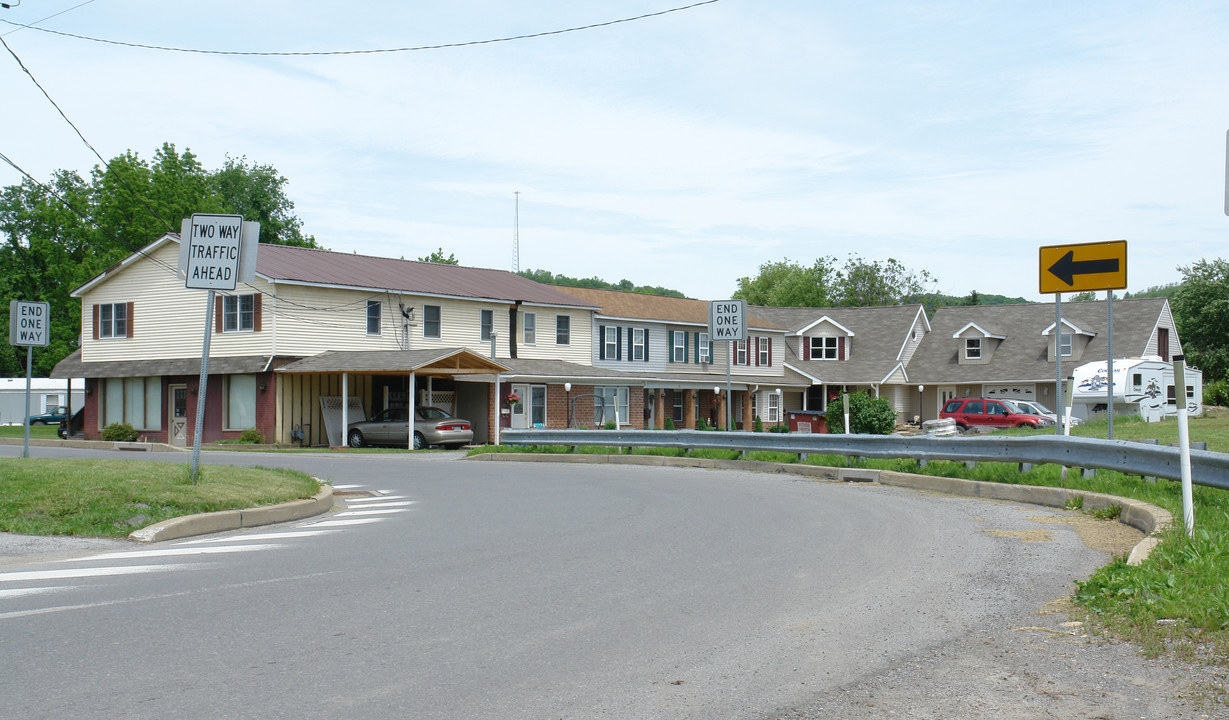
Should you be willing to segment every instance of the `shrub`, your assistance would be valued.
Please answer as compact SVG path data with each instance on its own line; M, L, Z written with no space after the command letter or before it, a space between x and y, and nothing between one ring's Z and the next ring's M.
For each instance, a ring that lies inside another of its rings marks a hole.
M775 424L769 428L769 432L774 433L779 433L786 434L790 431L788 425L784 424Z
M754 419L754 432L758 433L763 432L763 424L760 416L756 415Z
M889 434L895 429L896 414L887 398L875 398L865 392L850 394L850 423L853 434ZM831 412L827 415L827 423L830 433L845 433L843 410L839 409L835 413Z
M240 439L240 443L255 444L264 444L265 440L263 434L255 428L249 428L242 431Z
M1203 389L1203 404L1206 406L1229 406L1229 381L1223 380L1216 380L1204 384Z
M113 423L106 426L102 431L101 436L102 440L112 442L131 442L137 440L139 433L130 425L126 423Z
M614 430L618 428L614 420L607 420L604 425L604 429L609 430Z
M696 429L703 431L709 429L708 425L704 418L697 418Z
M664 424L664 430L675 430L675 426L672 417L667 417Z

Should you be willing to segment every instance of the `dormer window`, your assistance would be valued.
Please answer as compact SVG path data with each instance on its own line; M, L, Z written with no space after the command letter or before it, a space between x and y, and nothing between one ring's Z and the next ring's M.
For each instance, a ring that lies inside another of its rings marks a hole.
M1060 351L1063 357L1069 357L1073 355L1072 344L1072 335L1064 333L1060 335Z
M839 356L839 338L835 337L819 337L810 339L810 360L837 360Z
M965 359L981 359L982 355L982 338L966 338L965 343Z

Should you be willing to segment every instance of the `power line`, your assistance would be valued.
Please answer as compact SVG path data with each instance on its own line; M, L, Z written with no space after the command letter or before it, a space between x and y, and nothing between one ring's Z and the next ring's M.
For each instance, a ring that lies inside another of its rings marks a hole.
M21 28L87 41L133 48L174 52L214 55L235 56L293 56L302 57L383 54L435 50L491 44L538 38L582 31L626 23L688 10L715 3L720 0L704 0L688 5L630 17L556 30L490 39L431 45L361 50L317 51L230 51L175 47L136 43L99 38L43 28L4 20L0 21Z

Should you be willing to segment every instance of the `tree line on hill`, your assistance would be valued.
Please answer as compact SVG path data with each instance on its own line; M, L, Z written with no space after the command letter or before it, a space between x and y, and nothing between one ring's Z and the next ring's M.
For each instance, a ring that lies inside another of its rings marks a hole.
M287 179L268 165L227 157L221 168L207 170L190 150L180 151L166 142L147 160L130 150L91 171L87 180L74 171L58 170L45 183L28 176L19 184L0 189L0 291L5 299L49 302L53 319L50 345L35 352L34 375L43 376L77 347L81 330L81 303L69 296L71 291L166 232L177 232L181 218L200 212L236 214L261 222L261 242L320 247L313 236L306 234L286 192ZM811 307L922 304L931 315L939 306L1023 303L1026 299L981 293L957 296L932 291L935 280L927 270L913 270L895 259L867 260L853 254L842 263L828 255L805 265L787 259L762 263L756 275L740 278L732 297L756 305ZM1184 274L1181 283L1150 288L1124 297L1169 297L1188 362L1204 370L1205 382L1229 380L1229 260L1203 260L1178 268ZM685 294L665 287L638 285L626 279L613 284L596 277L576 278L532 268L518 274L540 283L681 297ZM5 344L0 350L0 376L24 376L25 349ZM447 264L460 262L441 248L417 260ZM1067 296L1069 301L1098 299L1092 292ZM8 302L0 303L0 323L7 327Z

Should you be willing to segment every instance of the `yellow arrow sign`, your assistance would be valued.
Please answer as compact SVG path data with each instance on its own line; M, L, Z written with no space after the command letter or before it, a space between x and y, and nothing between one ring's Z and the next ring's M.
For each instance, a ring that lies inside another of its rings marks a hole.
M1043 294L1105 290L1118 290L1127 288L1127 241L1117 241L1051 246L1041 246L1039 254L1039 292Z

